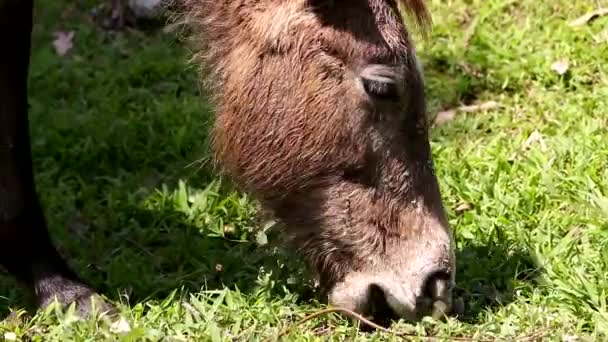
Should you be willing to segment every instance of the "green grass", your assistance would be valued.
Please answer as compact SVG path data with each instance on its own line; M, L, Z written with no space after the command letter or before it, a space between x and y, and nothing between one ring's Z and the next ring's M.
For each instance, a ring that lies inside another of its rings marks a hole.
M257 218L255 202L216 177L205 162L207 132L212 113L196 80L195 68L186 64L190 52L171 34L156 32L107 33L93 26L83 15L93 6L81 1L72 14L60 20L68 2L38 1L31 72L31 125L37 182L54 240L76 270L118 306L132 328L128 333L114 332L102 319L76 320L69 313L41 312L25 322L6 320L0 324L0 337L39 341L98 340L255 340L269 337L304 316L321 308L304 266L288 251L281 249L276 233L260 234L257 228L270 226ZM600 18L580 28L571 28L566 23L596 8L597 1L431 0L434 22L431 37L418 44L427 82L430 113L472 102L498 101L499 108L471 113L459 112L454 120L432 130L432 147L443 196L457 240L457 294L465 303L465 315L442 322L427 320L413 326L400 320L392 328L422 335L459 336L512 339L542 329L550 341L575 336L596 340L608 339L608 58L608 17ZM389 334L360 332L347 320L333 314L306 323L289 334L289 340L391 340ZM6 275L0 278L0 315L23 310L28 294ZM65 57L57 57L50 46L54 30L75 30L74 49ZM570 70L562 77L550 69L553 62L564 58L570 61ZM525 143L536 130L545 143ZM463 202L470 203L468 211L456 210Z

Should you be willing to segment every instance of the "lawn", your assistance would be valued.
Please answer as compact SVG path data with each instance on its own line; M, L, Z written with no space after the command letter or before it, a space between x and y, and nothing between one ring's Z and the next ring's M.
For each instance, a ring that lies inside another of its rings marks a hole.
M12 312L33 314L20 320L6 319L0 323L0 337L9 340L59 341L110 340L132 341L259 340L271 337L300 319L323 308L304 265L288 250L280 249L280 235L257 215L256 202L210 171L206 141L213 110L197 80L197 69L187 63L191 53L174 33L160 30L112 32L102 30L88 19L94 1L37 1L30 84L31 126L37 184L54 240L75 269L119 308L130 328L110 325L100 317L77 321L71 313L35 312L27 305L28 294L5 274L0 274L0 318ZM430 115L443 118L431 131L431 142L442 193L457 242L457 295L464 302L464 314L442 322L428 319L416 325L396 321L392 329L411 334L509 340L541 333L547 341L608 340L608 15L573 28L568 23L601 6L600 1L428 0L435 21L428 39L416 34L426 79ZM383 332L361 332L351 321L333 314L316 318L293 329L285 339L302 341L323 340L400 340ZM53 50L53 33L73 31L73 47L62 57ZM481 108L461 107L486 103Z

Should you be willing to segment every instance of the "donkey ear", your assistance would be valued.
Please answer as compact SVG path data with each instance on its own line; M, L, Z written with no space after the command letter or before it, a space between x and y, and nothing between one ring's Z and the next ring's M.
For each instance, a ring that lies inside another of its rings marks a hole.
M425 4L425 0L394 0L395 1L400 12L403 12L400 14L408 14L414 17L419 30L424 34L426 34L432 22L431 15L427 8ZM394 2L391 0L383 0L389 2Z

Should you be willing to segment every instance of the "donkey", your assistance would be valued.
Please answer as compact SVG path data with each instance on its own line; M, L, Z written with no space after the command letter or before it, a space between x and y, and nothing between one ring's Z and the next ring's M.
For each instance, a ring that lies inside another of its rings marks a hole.
M356 311L380 321L397 317L415 321L427 315L443 315L450 310L455 271L454 244L433 166L428 134L423 77L412 40L400 11L408 9L422 26L428 25L430 15L421 0L179 0L189 20L205 82L214 95L217 114L212 132L215 164L243 190L251 193L284 225L289 241L316 271L322 292L331 304ZM55 299L64 304L75 302L85 314L96 292L68 267L51 242L34 185L28 126L27 91L33 0L0 0L0 35L11 49L0 55L0 243L0 264L32 290L41 308Z

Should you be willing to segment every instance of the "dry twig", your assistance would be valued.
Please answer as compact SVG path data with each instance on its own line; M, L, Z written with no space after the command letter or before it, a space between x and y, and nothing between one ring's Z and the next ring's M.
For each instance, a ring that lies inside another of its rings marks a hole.
M600 8L600 9L590 12L582 16L577 19L570 22L569 26L573 27L582 26L586 24L599 17L608 15L608 8Z
M479 111L484 111L491 110L497 108L500 104L495 101L489 101L483 103L468 105L464 105L459 107L438 112L435 117L433 123L434 125L439 126L444 124L452 120L456 117L457 112L462 112L471 113Z
M351 310L344 308L337 307L335 308L330 308L318 311L307 316L295 323L282 330L277 336L266 339L265 342L277 341L282 337L286 335L295 328L315 318L331 313L341 313L360 322L378 330L407 340L411 340L415 338L431 341L442 339L453 341L480 342L491 342L500 341L500 339L484 339L463 337L441 336L419 336L414 334L394 331L383 327L373 322L359 314ZM544 329L538 331L523 337L512 339L503 339L506 341L517 341L521 342L538 341L545 335Z

